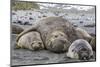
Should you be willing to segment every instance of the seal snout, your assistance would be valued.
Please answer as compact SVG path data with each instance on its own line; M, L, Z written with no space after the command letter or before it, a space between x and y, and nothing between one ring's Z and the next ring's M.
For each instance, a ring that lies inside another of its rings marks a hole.
M83 53L80 58L80 60L89 60L89 58L88 54L84 53Z
M42 46L42 42L33 42L31 46L32 46L32 49L37 50L41 49L42 48L41 44Z
M66 39L60 39L62 40L58 40L64 44L67 42Z
M36 45L32 45L32 47L34 50L38 50L40 48L38 44L34 44Z

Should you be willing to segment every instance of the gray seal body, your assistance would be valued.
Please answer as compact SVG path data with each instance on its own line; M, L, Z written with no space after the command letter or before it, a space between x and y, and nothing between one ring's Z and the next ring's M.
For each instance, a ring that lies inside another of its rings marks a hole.
M68 50L67 57L68 57L76 59L85 60L89 60L93 55L93 51L91 46L90 45L86 40L82 39L77 39L79 40L75 40L71 45Z

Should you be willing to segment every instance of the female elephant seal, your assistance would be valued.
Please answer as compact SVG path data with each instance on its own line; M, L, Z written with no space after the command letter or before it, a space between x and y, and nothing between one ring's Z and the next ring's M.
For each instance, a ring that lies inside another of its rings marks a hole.
M91 59L93 56L93 52L92 48L88 42L86 40L82 39L77 39L79 40L75 40L71 45L69 48L67 55L67 57L74 58L74 59L87 60Z
M59 53L60 52L62 52L67 51L70 45L70 42L72 42L77 39L78 39L78 37L76 33L76 31L72 24L67 20L60 17L47 17L47 18L40 20L37 22L36 23L36 24L28 29L24 30L21 34L18 35L17 42L21 36L31 31L36 31L40 33L43 41L45 45L45 48L51 51Z
M19 40L17 44L17 47L22 48L26 48L32 50L37 50L45 48L44 47L43 43L40 37L40 34L37 32L34 31L30 32L22 36Z

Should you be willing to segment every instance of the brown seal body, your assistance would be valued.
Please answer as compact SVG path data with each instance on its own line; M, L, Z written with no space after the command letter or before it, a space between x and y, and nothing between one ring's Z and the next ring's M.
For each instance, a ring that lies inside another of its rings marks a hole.
M39 50L44 48L44 46L39 33L37 32L32 31L32 32L27 33L20 38L17 44L18 47L20 48L24 48L32 50Z
M21 36L31 31L35 31L39 32L45 45L45 48L51 51L56 52L61 52L69 50L68 49L68 48L73 41L79 38L77 34L76 35L76 31L72 24L67 20L60 17L47 17L47 18L40 20L37 22L36 23L36 24L28 29L24 30L21 34L20 33L17 39L17 42Z

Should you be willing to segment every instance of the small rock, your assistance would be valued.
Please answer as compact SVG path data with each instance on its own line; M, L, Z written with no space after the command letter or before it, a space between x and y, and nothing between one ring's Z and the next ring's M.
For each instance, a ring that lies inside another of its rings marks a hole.
M80 23L83 23L83 21L80 21Z
M84 25L84 27L95 27L95 23L87 25Z
M39 15L38 18L41 18Z
M78 25L77 24L73 24L74 27L78 27Z
M80 15L83 16L85 16L85 14Z
M28 13L31 15L32 15L32 13Z
M30 17L29 19L32 20L34 19Z
M17 23L22 25L22 21L18 21Z
M48 17L44 15L43 15L43 17Z
M16 23L18 22L14 22L12 23Z
M12 13L12 15L16 15L16 13Z
M28 25L30 23L26 21L24 24L24 25Z

